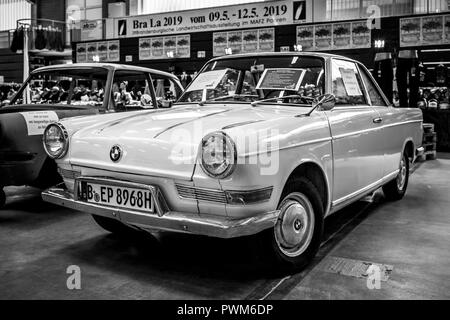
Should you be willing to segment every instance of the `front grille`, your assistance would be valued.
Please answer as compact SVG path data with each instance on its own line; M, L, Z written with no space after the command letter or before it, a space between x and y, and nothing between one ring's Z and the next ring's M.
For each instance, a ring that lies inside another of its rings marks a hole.
M220 203L227 204L227 199L225 193L222 191L217 190L203 189L182 185L176 184L177 191L180 197L190 199Z

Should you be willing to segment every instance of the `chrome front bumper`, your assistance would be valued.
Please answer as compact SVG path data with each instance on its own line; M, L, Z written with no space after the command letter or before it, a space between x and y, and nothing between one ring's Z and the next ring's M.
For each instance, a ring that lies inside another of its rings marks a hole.
M68 192L64 185L51 188L42 193L42 197L44 201L76 210L92 214L106 217L118 220L126 224L132 225L150 231L166 231L188 233L223 238L231 238L252 235L274 226L279 215L279 211L274 211L247 218L230 220L226 217L177 212L171 211L165 202L162 194L157 187L144 186L131 183L92 178L83 178L84 181L89 180L101 181L111 183L143 188L150 190L152 194L155 204L155 213L145 213L89 203L75 199L72 193Z
M420 157L420 156L424 155L425 150L424 147L420 146L422 147L417 148L416 151L416 157Z

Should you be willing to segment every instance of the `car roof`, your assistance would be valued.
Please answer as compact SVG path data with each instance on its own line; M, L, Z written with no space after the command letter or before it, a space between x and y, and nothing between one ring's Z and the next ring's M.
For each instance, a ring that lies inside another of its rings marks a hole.
M265 52L251 53L237 54L227 55L215 58L210 61L223 60L233 58L257 57L283 56L303 56L323 58L327 59L334 58L342 59L357 62L350 58L344 56L333 54L318 52L299 52L293 51L295 52Z
M175 75L162 71L154 69L144 67L129 65L110 63L75 63L73 64L61 64L49 66L42 67L35 70L31 73L46 71L59 70L63 69L86 68L93 67L100 68L104 68L110 70L119 70L136 71L147 72L155 74L167 76L175 79L179 79Z

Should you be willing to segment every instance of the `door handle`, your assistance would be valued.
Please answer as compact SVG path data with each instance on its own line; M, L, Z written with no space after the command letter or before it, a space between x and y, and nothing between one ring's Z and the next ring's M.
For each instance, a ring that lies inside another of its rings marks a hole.
M379 117L378 118L374 118L373 121L373 123L381 123L383 120L383 118Z

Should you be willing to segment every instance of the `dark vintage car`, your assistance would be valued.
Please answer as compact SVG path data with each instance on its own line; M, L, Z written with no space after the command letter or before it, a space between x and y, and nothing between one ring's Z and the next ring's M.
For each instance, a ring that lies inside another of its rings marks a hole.
M61 179L57 171L54 162L47 157L42 145L42 134L49 123L56 122L63 118L126 111L134 111L144 109L155 109L161 107L171 107L171 101L175 101L180 95L182 91L182 87L179 81L174 75L151 69L139 67L114 64L93 63L91 64L78 64L58 65L40 68L34 71L15 96L0 108L0 209L4 206L6 199L3 189L7 186L17 186L26 185L42 188L51 186Z

